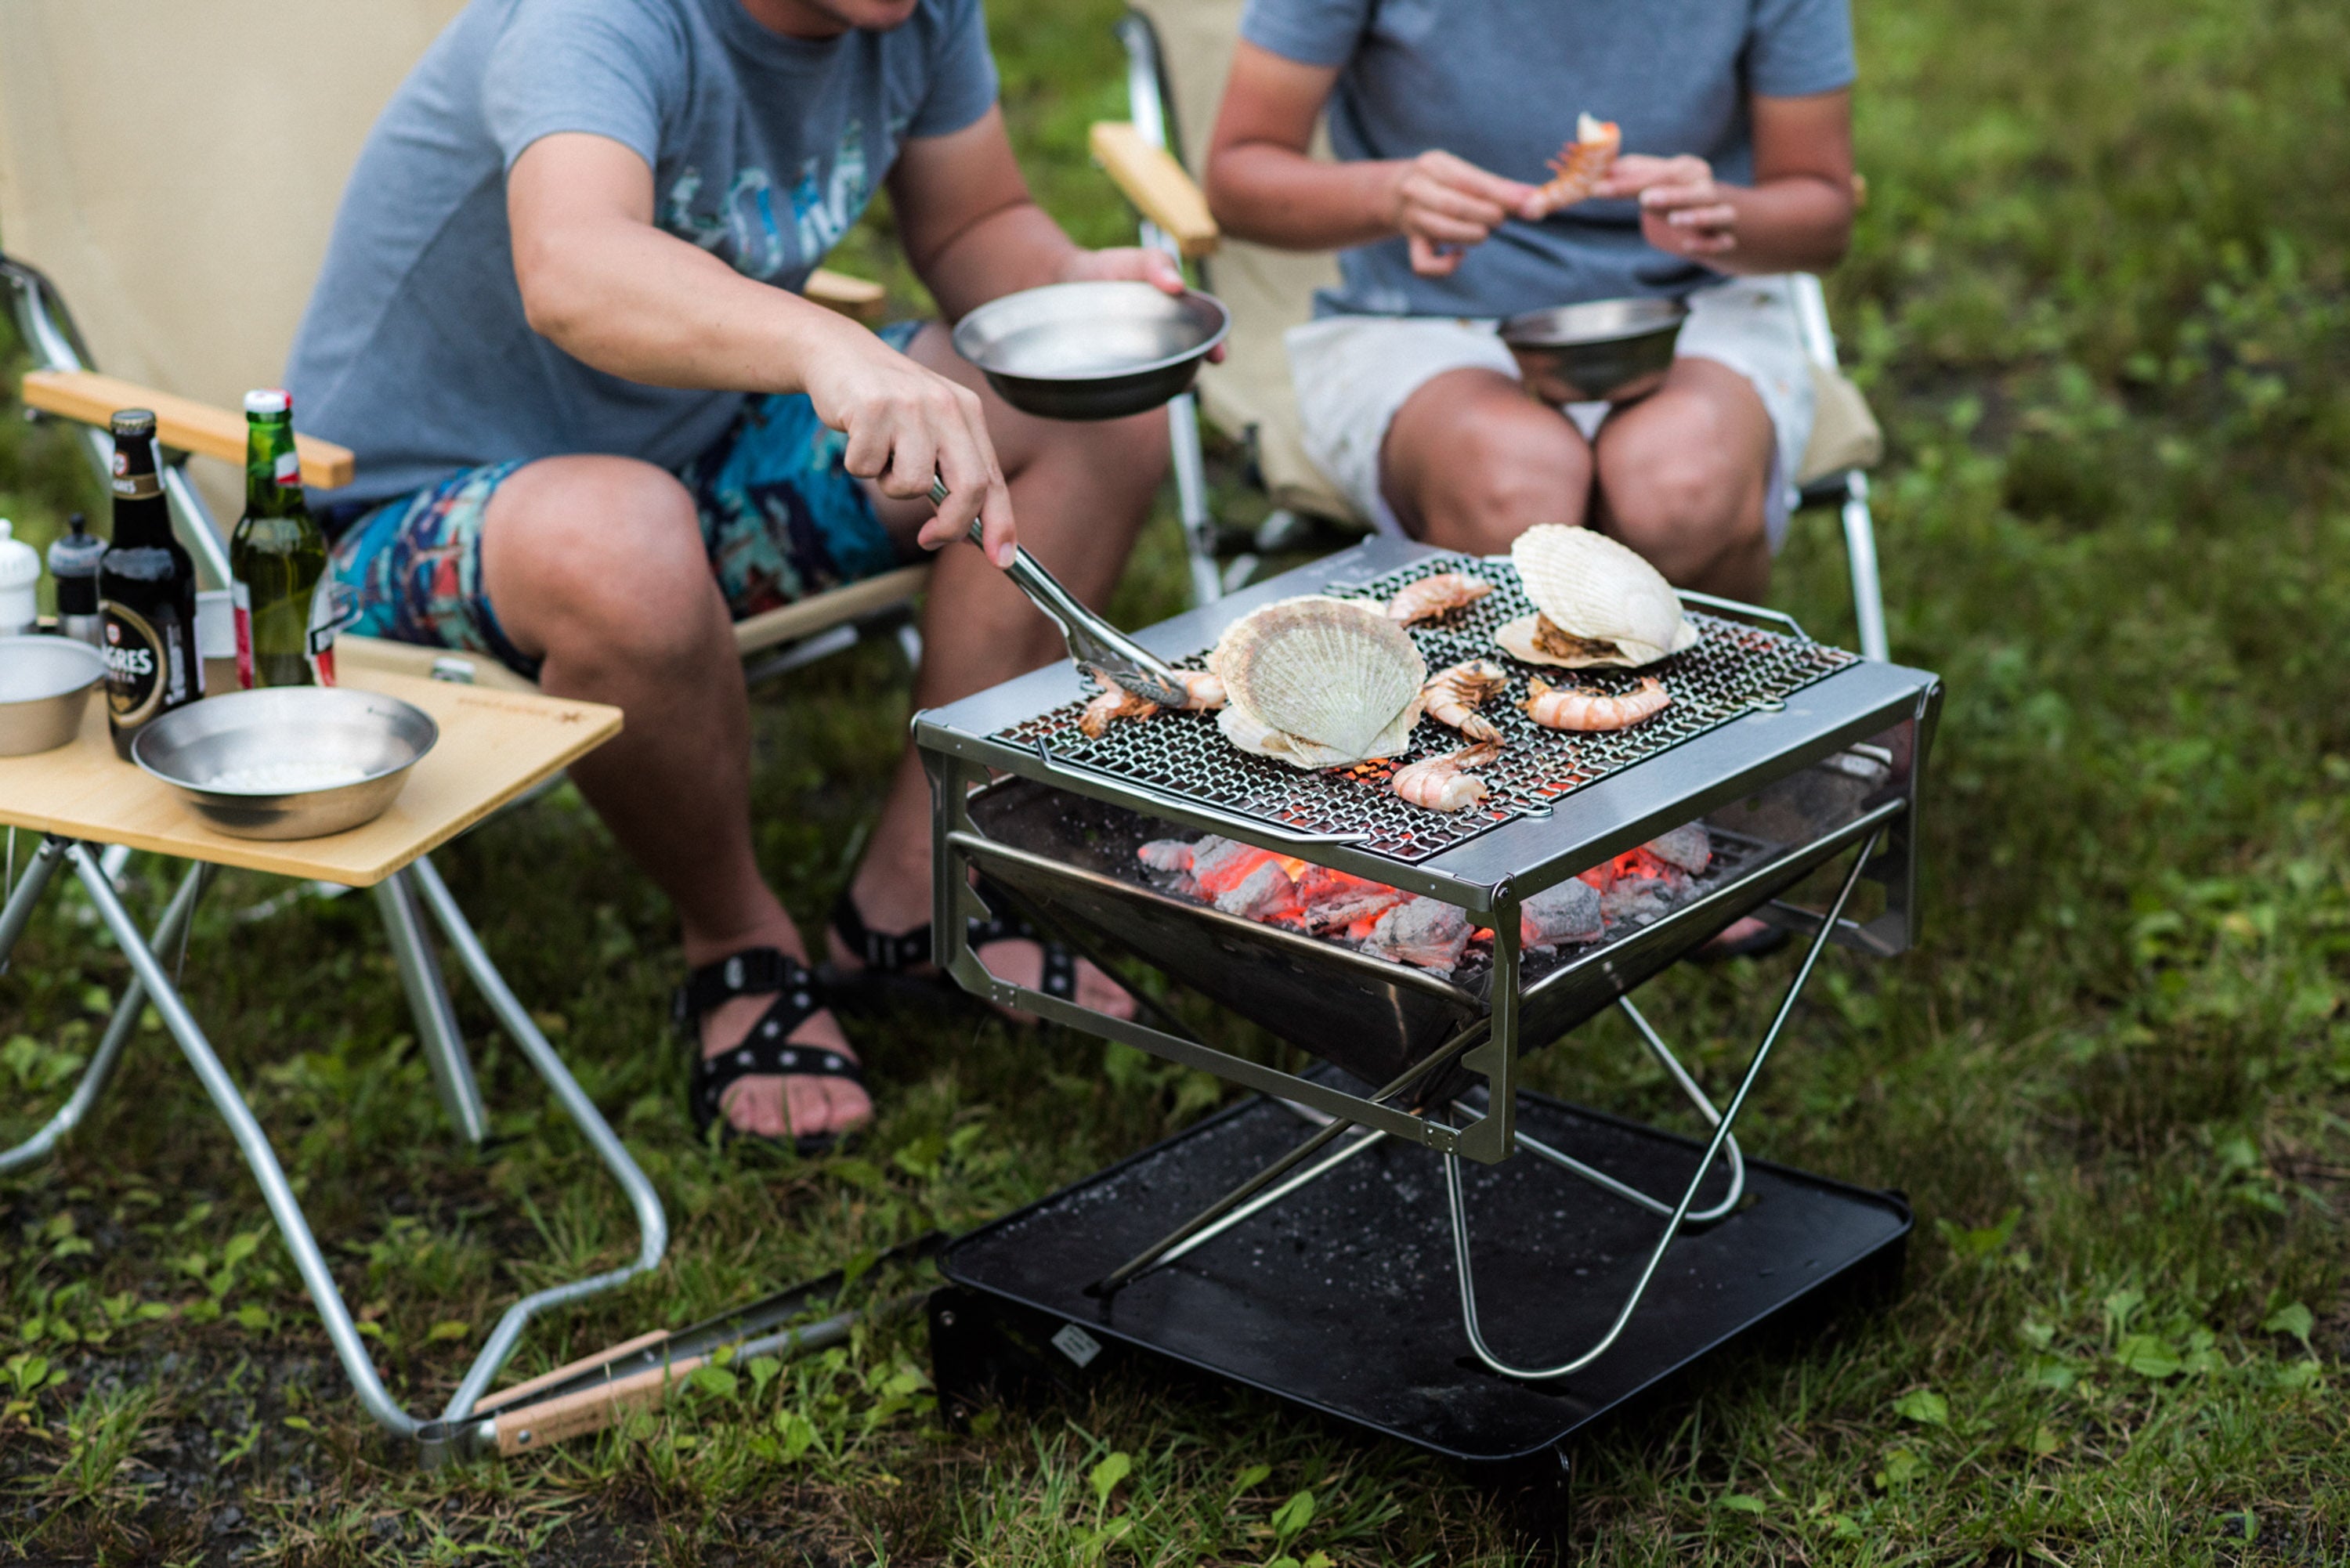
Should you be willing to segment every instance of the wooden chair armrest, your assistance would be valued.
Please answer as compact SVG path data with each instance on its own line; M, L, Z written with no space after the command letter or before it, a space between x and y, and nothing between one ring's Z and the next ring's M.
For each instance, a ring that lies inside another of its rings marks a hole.
M1101 121L1091 125L1088 142L1094 158L1142 215L1174 238L1184 257L1210 256L1217 248L1222 235L1200 189L1169 152L1148 142L1130 122Z
M82 370L32 370L22 376L21 395L25 406L84 423L105 426L116 410L135 407L151 409L157 416L159 438L164 446L210 456L241 466L245 459L246 421L243 414L114 378ZM355 454L337 443L297 433L296 439L305 484L325 490L350 484L355 475Z
M868 326L879 326L887 313L886 290L882 285L819 267L808 276L803 292L807 298Z

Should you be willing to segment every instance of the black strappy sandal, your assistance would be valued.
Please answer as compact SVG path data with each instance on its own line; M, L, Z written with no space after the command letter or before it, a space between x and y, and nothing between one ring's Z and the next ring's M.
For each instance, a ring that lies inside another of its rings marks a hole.
M689 1084L689 1107L698 1134L705 1137L715 1125L724 1139L754 1138L774 1144L784 1140L735 1128L723 1116L724 1095L734 1083L748 1076L830 1076L865 1085L861 1066L854 1058L825 1046L791 1043L787 1037L810 1017L831 1003L826 989L811 971L772 948L749 949L694 970L672 997L672 1022L694 1055ZM728 999L772 993L775 999L738 1045L715 1056L702 1056L697 1025L703 1015ZM851 1133L797 1134L788 1140L798 1154L807 1158L831 1151Z
M825 982L837 1001L847 1006L896 997L934 1004L975 1002L944 971L916 975L914 969L931 963L932 927L928 924L905 933L879 933L869 929L846 890L832 910L831 929L863 962L863 970L851 972L827 966ZM967 940L972 950L1006 940L1036 941L1044 955L1037 989L1049 997L1075 1002L1078 955L1064 942L1047 937L1025 919L1015 917L970 920Z

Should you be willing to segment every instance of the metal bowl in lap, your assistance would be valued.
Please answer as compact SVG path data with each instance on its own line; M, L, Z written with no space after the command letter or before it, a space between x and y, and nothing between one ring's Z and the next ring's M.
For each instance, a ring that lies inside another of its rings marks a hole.
M412 705L383 694L345 688L286 688L238 691L191 704L153 722L132 741L132 760L148 774L172 785L216 829L234 836L276 840L310 838L343 831L371 821L389 808L405 784L408 771L431 750L439 736L434 720Z
M78 734L90 692L105 677L103 656L86 643L59 637L36 635L0 638L0 755L26 755L68 744Z
M981 369L996 391L1019 410L1045 418L1083 421L1119 418L1161 406L1191 387L1200 364L1229 331L1230 314L1219 300L1197 291L1171 296L1152 285L1133 281L1087 281L1047 286L1000 297L970 312L953 330L956 351Z
M1689 312L1684 302L1662 296L1597 301L1527 313L1503 320L1499 334L1514 354L1529 390L1549 402L1628 401L1657 389L1672 361L1678 334Z

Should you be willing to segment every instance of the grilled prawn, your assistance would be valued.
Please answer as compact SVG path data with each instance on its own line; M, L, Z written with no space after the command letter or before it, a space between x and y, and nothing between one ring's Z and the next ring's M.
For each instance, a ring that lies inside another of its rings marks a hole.
M1544 217L1589 198L1612 168L1621 146L1621 130L1615 122L1599 120L1586 112L1579 116L1576 140L1565 144L1556 157L1547 161L1554 177L1537 189L1537 217Z
M1483 782L1465 771L1491 762L1500 753L1499 742L1486 742L1441 756L1426 759L1399 769L1390 782L1395 794L1409 804L1439 812L1460 811L1485 797L1487 789Z
M1437 618L1478 600L1492 591L1492 584L1465 574L1448 571L1419 579L1402 587L1386 606L1386 617L1407 626Z
M1120 719L1148 719L1159 712L1159 705L1128 691L1099 670L1088 666L1088 670L1104 689L1088 702L1078 718L1079 730L1089 739L1100 739L1111 722ZM1206 711L1222 708L1227 699L1222 682L1210 671L1174 671L1187 691L1187 700L1181 706L1183 711Z
M1553 687L1537 676L1529 683L1532 694L1522 706L1534 722L1548 728L1586 732L1622 729L1642 722L1667 707L1672 700L1659 680L1644 677L1636 691L1617 696L1584 689Z
M1503 667L1489 659L1471 659L1438 671L1422 686L1426 715L1459 732L1471 742L1500 742L1502 733L1491 722L1475 711L1477 707L1506 687L1511 676Z

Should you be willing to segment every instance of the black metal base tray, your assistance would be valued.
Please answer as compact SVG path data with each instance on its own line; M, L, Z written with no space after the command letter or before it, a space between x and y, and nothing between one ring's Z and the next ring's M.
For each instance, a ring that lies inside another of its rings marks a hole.
M950 1287L932 1304L933 1346L941 1393L966 1401L1042 1376L1066 1384L1108 1369L1132 1350L1168 1359L1474 1466L1506 1466L1550 1449L1714 1351L1802 1304L1799 1332L1812 1332L1838 1299L1897 1282L1912 1216L1900 1198L1750 1159L1747 1201L1727 1220L1677 1241L1620 1340L1586 1371L1538 1386L1494 1376L1472 1358L1461 1326L1441 1168L1434 1153L1389 1140L1105 1301L1087 1296L1087 1286L1307 1136L1312 1129L1279 1104L1248 1102L953 1243L940 1257ZM1525 1366L1566 1359L1597 1341L1619 1308L1662 1220L1523 1152L1497 1168L1463 1163L1484 1334L1497 1355ZM1523 1131L1669 1202L1689 1178L1700 1149L1686 1138L1528 1094L1518 1121Z

